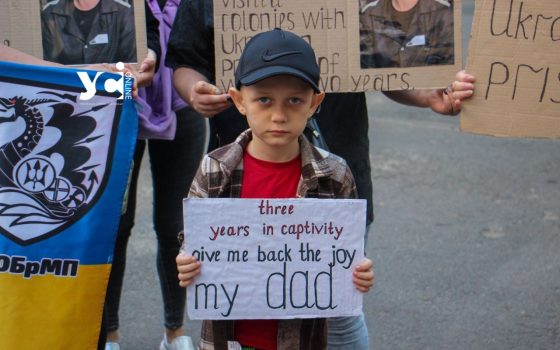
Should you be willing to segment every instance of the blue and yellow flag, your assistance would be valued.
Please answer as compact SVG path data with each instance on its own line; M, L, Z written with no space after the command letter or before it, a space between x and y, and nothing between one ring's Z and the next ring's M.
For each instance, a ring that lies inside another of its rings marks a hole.
M96 349L107 282L110 272L115 238L124 198L137 133L137 118L131 95L132 78L124 74L103 73L76 69L43 67L0 62L0 349Z

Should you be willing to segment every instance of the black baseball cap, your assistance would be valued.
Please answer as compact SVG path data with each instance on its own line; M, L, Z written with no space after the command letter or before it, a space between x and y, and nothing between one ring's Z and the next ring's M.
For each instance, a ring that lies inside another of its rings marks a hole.
M242 54L235 75L235 85L237 89L244 85L251 85L269 77L280 75L291 75L302 79L311 85L315 92L319 92L318 84L320 77L320 72L313 49L306 41L294 33L277 28L269 31L260 33L256 35L248 41Z

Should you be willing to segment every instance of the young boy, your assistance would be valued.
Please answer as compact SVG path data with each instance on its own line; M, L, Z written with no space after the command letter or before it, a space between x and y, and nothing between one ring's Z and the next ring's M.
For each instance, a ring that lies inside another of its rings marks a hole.
M235 77L236 88L231 88L229 92L240 113L246 116L250 129L242 133L235 142L213 151L204 158L189 192L189 197L213 198L218 197L247 198L355 198L357 194L353 177L346 163L339 157L313 147L302 134L307 121L316 111L324 97L318 86L320 75L313 50L307 42L293 33L275 29L255 36L247 44L239 62ZM295 319L291 320L248 320L204 322L200 349L228 349L228 341L236 341L244 347L266 350L271 349L326 349L326 319ZM181 254L176 258L181 286L188 286L200 272L200 264L194 257ZM353 271L353 283L359 291L367 293L375 281L371 260L365 259Z

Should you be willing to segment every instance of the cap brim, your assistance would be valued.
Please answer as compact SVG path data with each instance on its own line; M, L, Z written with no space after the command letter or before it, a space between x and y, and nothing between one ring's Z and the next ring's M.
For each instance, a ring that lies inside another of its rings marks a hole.
M251 85L256 83L267 78L279 75L289 75L297 77L309 83L315 92L320 92L316 82L315 82L305 74L298 70L289 67L283 66L273 66L269 67L266 67L259 70L253 72L241 78L239 81L242 85Z

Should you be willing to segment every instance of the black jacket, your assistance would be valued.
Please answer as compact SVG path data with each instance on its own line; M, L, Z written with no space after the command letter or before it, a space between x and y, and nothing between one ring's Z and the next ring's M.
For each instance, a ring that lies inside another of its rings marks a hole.
M74 19L73 13L75 9L72 0L53 0L45 5L41 14L43 47L44 59L64 64L77 64L129 62L137 62L136 51L136 41L133 8L126 0L101 0L99 11L92 25L89 35L83 36Z

